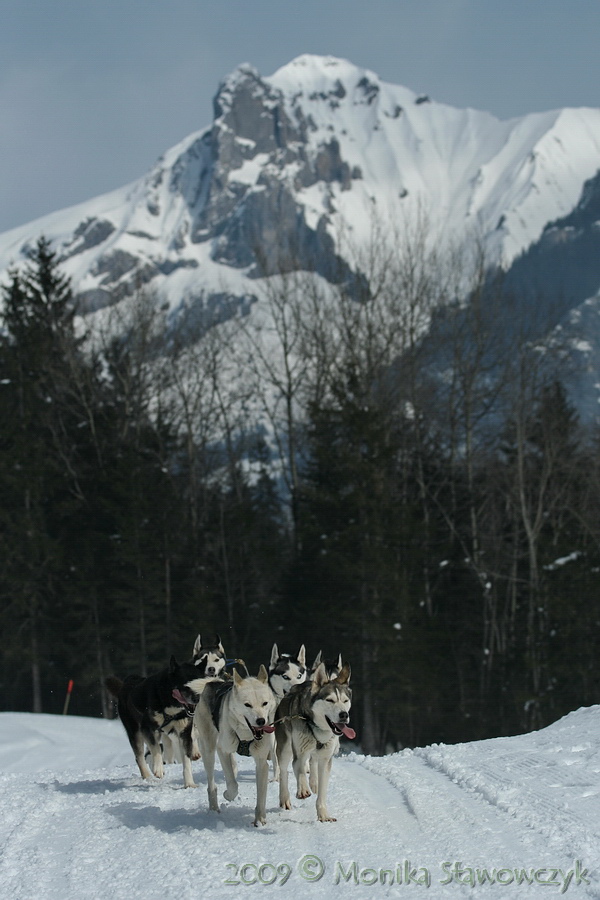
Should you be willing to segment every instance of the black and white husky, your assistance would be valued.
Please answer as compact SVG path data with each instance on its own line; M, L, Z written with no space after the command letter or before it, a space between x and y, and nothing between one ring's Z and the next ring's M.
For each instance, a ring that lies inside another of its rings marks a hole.
M256 769L256 784L257 790L254 825L266 824L266 799L268 779L268 758L273 745L273 720L277 701L268 683L268 673L262 664L257 677L243 678L234 669L232 681L223 683L208 682L197 705L194 720L197 730L201 754L207 777L209 809L220 812L214 775L215 751L219 756L226 781L225 800L233 801L238 794L237 771L234 754L254 757Z
M319 651L311 667L309 675L309 680L312 680L321 662L325 665L325 669L327 680L332 680L338 675L342 668L342 656L340 652L337 659L323 660L322 657L322 651Z
M301 646L297 656L284 653L280 654L276 643L273 643L268 673L269 677L269 684L279 702L295 685L305 683L307 676L305 644ZM273 773L272 780L277 781L279 777L279 767L274 749L272 755Z
M349 716L351 704L350 668L347 662L335 678L328 680L325 665L321 662L312 679L291 691L281 700L276 713L276 731L277 753L280 769L280 806L285 809L292 809L288 785L288 767L291 760L298 787L296 796L300 799L306 799L311 793L307 780L307 765L312 756L318 769L318 785L316 808L319 821L336 821L327 811L327 791L333 756L338 752L340 735L353 739L356 735L349 725Z
M307 674L306 667L306 649L302 643L297 656L293 656L289 653L280 653L277 648L277 644L273 644L269 666L269 683L273 692L279 701L296 684L302 684L306 679Z
M221 676L226 666L226 658L224 648L220 638L217 633L213 644L203 644L201 634L198 634L193 649L193 657L192 662L199 670L199 677L212 678Z
M164 772L160 740L162 735L173 736L179 742L185 787L195 787L190 761L198 758L198 749L192 733L194 712L205 683L204 679L198 679L196 667L191 663L178 664L173 655L168 668L158 673L145 678L135 675L129 676L123 681L111 676L105 682L108 689L118 700L118 712L126 732L142 777L148 780L152 774L162 779ZM144 743L148 746L151 755L152 773L146 762L144 754Z
M222 678L224 674L226 663L226 655L219 635L217 633L213 643L203 643L202 636L198 634L193 649L192 663L197 669L197 692L201 693L205 685L209 679ZM163 757L165 764L170 764L176 761L183 762L182 753L183 748L176 733L168 734L163 731L162 736ZM196 760L200 758L200 752L197 745L197 734L194 726L191 733L192 745L192 752L191 759Z

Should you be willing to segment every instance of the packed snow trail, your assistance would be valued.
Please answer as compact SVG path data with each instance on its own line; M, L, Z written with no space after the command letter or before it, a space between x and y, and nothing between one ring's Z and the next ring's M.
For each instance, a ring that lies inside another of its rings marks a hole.
M534 734L452 746L436 745L377 759L353 753L334 760L328 805L337 823L317 823L314 797L295 803L291 812L278 809L278 785L269 783L266 828L252 828L255 791L252 761L240 759L240 796L232 803L221 802L221 814L209 813L202 763L193 765L197 790L184 790L180 765L168 766L164 781L141 782L121 724L92 719L0 713L0 786L3 814L0 824L0 896L9 900L185 900L260 895L329 897L348 892L356 898L409 896L448 897L546 897L561 893L582 898L600 897L600 706L576 711L553 726ZM224 785L219 772L219 797Z

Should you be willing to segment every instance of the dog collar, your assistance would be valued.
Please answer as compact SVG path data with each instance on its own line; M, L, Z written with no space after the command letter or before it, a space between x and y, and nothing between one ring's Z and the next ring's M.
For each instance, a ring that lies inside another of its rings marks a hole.
M250 756L250 748L253 743L261 741L263 737L264 733L272 733L273 729L273 726L264 726L268 729L267 731L261 730L254 731L251 726L253 737L249 740L238 739L238 743L237 754L244 756Z
M208 694L209 700L209 704L214 725L217 730L219 729L219 721L221 705L225 697L233 688L233 681L218 683L212 682L217 686L211 689L213 690L212 696ZM206 690L208 691L208 686Z

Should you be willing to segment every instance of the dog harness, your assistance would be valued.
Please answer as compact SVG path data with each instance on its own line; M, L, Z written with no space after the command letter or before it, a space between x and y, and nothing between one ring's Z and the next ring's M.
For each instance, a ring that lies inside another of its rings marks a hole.
M170 715L166 713L162 713L163 717L163 722L159 725L153 720L153 725L157 731L161 732L174 721L179 721L187 717L193 719L193 714L184 706L174 714ZM136 706L131 695L127 699L127 704L128 708L138 723L142 721L144 714L150 714L150 709L141 710Z
M217 731L219 728L219 724L220 712L223 701L233 688L233 681L220 683L212 692L212 695L210 701L210 708L213 722Z
M189 712L184 708L172 715L163 714L164 720L158 728L160 732L164 731L165 727L169 725L174 721L180 721L185 718L192 718Z

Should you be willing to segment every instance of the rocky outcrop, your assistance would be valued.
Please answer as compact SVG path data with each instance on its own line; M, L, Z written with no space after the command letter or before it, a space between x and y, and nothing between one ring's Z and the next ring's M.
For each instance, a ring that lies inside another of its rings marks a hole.
M349 188L353 177L359 178L361 174L357 168L353 171L341 157L339 141L333 138L319 146L316 153L308 153L306 137L311 125L298 105L294 121L287 113L282 92L264 82L252 67L242 66L221 86L214 100L215 121L210 133L211 162L205 201L195 216L190 235L193 242L212 241L211 257L217 262L237 268L249 269L251 277L308 267L329 278L337 277L348 269L335 256L333 242L326 230L326 220L319 220L316 228L307 224L304 209L294 196L296 191L320 182L338 182L344 190ZM339 98L346 94L342 84L338 82L330 97ZM254 181L248 176L253 166L261 172Z

